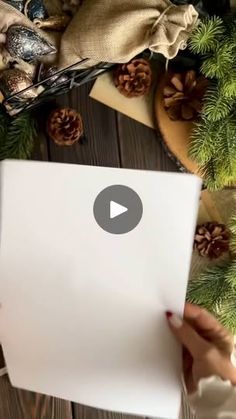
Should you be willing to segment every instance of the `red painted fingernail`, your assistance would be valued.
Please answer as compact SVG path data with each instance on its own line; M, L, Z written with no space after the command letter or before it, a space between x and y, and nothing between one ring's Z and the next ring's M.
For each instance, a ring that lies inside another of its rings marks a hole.
M173 315L174 314L170 311L166 311L166 314L165 312L167 319L170 319Z

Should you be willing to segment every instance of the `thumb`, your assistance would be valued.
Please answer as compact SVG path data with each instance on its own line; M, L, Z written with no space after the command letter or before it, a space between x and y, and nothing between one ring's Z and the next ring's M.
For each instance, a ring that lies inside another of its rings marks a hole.
M183 320L177 315L167 311L166 315L171 330L174 335L181 344L189 351L193 358L197 357L206 351L208 344L187 322Z

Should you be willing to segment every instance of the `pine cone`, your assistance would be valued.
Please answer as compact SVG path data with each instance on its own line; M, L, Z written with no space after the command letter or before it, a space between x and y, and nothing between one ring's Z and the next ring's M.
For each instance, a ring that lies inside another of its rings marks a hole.
M208 222L202 225L198 225L196 231L194 241L194 248L197 249L200 255L209 257L211 259L215 259L221 256L225 252L229 251L229 246L230 232L224 224L220 224L216 222Z
M171 120L193 120L201 112L202 108L202 100L206 90L208 82L206 78L202 76L197 77L196 72L192 70L182 73L177 73L170 77L163 91L164 102L164 106Z
M115 87L116 86L120 93L129 98L141 96L148 93L150 89L152 82L152 72L151 67L149 61L141 58L137 58L130 61L129 63L118 65L113 74Z
M74 110L69 108L59 108L52 112L48 119L47 126L47 132L50 138L57 144L62 146L67 145L71 145L80 139L83 134L83 125L82 118L80 114Z

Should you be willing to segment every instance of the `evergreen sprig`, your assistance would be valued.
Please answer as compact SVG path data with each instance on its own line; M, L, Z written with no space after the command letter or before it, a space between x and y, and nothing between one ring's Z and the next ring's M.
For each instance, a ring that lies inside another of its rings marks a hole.
M202 21L198 27L194 30L190 42L190 49L194 52L201 55L202 59L201 72L211 80L204 98L203 108L200 121L195 124L190 147L189 154L199 165L199 172L203 175L206 186L211 190L221 189L225 186L231 185L236 179L236 21L231 17L224 21L219 16Z
M201 21L193 33L190 40L190 48L193 53L200 54L205 54L212 51L217 47L219 42L223 36L225 31L224 25L222 20L218 17L214 17L209 20L205 20Z
M191 281L190 281L187 294L187 301L203 306L217 317L223 325L229 329L234 334L236 334L236 260L231 260L222 264L211 267L207 269L199 275L199 277ZM229 224L229 227L231 231L231 249L236 250L236 213L232 218Z
M29 112L22 112L19 116L14 118L10 118L5 112L5 111L1 106L0 111L0 161L8 158L17 159L25 159L29 158L32 152L35 138L36 138L36 124L35 120Z

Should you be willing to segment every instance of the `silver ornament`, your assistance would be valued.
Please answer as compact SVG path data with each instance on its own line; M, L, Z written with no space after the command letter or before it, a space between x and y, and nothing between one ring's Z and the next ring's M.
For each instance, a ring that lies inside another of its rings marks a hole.
M54 66L53 67L47 68L43 68L40 75L40 81L47 86L52 86L52 87L60 85L64 85L69 81L69 77L66 75L65 74L55 75L54 74L58 72L58 68ZM50 79L45 82L43 81L48 78L50 77Z
M6 3L12 6L21 12L23 12L24 6L24 0L5 0Z
M26 61L32 61L44 55L52 54L56 52L56 48L46 40L39 35L38 33L31 29L20 25L13 25L7 30L6 43L6 48L12 57L20 58Z
M6 99L13 95L18 93L16 99L20 101L24 101L28 99L34 99L38 94L37 89L33 88L28 89L32 85L32 81L25 72L18 69L9 69L3 70L0 74L0 91L4 99ZM27 89L26 91L24 93L23 89Z
M24 13L29 19L33 21L35 19L44 19L48 16L47 13L43 0L26 0L26 2L24 8Z

